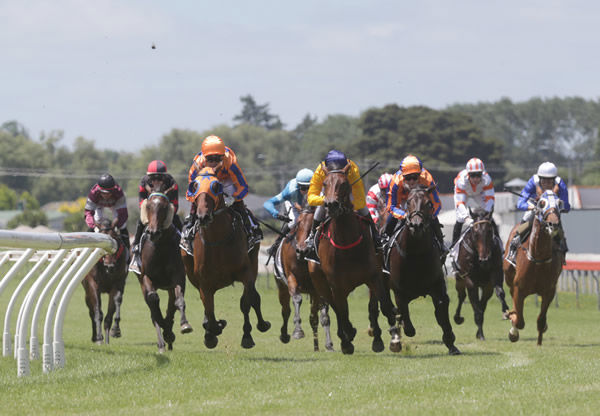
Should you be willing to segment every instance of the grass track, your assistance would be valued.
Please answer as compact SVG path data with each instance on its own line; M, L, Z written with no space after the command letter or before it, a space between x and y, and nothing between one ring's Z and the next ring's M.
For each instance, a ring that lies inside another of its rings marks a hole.
M339 350L335 317L332 312L335 353L313 353L311 336L283 345L278 339L281 316L273 281L267 289L264 275L259 283L264 315L274 325L266 334L253 330L256 348L244 351L240 346L242 318L239 308L240 284L217 292L216 302L217 317L229 321L216 349L204 348L202 323L203 309L196 289L188 285L186 298L188 317L195 331L185 336L177 334L174 350L163 355L157 353L155 334L136 278L130 274L125 293L122 314L123 338L113 340L108 347L90 343L91 329L82 287L78 289L69 307L65 324L66 367L44 376L40 361L32 362L31 377L16 378L16 361L9 357L0 358L0 413L13 415L126 414L153 412L164 414L390 414L541 414L598 414L600 407L600 314L593 296L582 297L581 308L575 308L575 295L560 293L561 308L550 307L543 348L536 347L536 308L532 298L528 298L525 312L526 326L518 343L512 345L507 338L509 323L501 320L499 302L494 298L490 301L484 326L486 342L476 340L471 308L467 303L462 311L467 321L461 326L453 325L462 356L450 357L441 341L441 331L436 324L430 299L419 298L410 305L417 336L404 339L404 351L397 356L387 350L389 335L384 331L385 352L378 354L372 353L367 333L367 297L365 288L359 288L350 297L351 320L358 330L354 356L344 356ZM0 310L3 322L7 303L16 283L0 296ZM304 331L309 336L308 303L305 299L302 311ZM451 286L451 316L456 305L455 291ZM166 293L160 292L163 308L166 303ZM323 346L323 333L320 328L320 341Z

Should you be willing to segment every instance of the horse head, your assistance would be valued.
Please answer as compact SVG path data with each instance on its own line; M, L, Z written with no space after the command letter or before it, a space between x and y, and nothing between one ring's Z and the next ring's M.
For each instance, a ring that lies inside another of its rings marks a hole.
M556 236L561 228L560 213L563 208L563 201L552 191L548 190L543 193L537 203L535 209L535 213L542 226L541 228L552 237Z
M425 231L429 226L433 213L433 203L431 202L430 195L435 188L434 186L428 188L426 187L420 186L410 189L405 184L405 188L408 192L408 195L406 204L407 220L407 225L410 232L414 236L419 237L423 235Z
M314 207L304 207L298 216L295 224L292 230L292 235L295 235L296 246L297 248L304 247L304 242L309 236L312 225L314 214ZM303 260L304 256L301 250L296 250L296 256L298 260Z
M347 164L343 169L328 170L325 166L323 169L326 175L323 184L323 189L324 205L331 217L335 218L347 212L352 212L353 208L352 202L350 198L352 189L347 176L348 171L351 165Z
M145 208L147 220L146 232L149 236L152 242L157 242L160 238L164 230L168 229L171 226L174 213L174 208L170 202L167 194L172 188L164 190L164 186L161 186L153 188L153 192L148 197L145 204Z
M113 226L112 221L106 218L102 218L99 222L94 223L98 229L98 232L105 234L109 236L117 241L118 247L116 251L112 254L107 254L102 257L102 263L109 273L113 271L124 249L124 244L121 239L120 234L116 226L117 225Z
M477 254L480 262L485 263L489 261L491 257L494 240L494 227L492 221L492 211L488 212L480 208L478 208L473 211L469 208L470 215L473 221L471 228L470 241L472 246Z
M206 227L213 222L215 212L225 206L223 190L223 187L216 176L216 172L214 168L206 167L201 170L195 180L195 185L194 200L196 207L196 212L198 224L202 227Z

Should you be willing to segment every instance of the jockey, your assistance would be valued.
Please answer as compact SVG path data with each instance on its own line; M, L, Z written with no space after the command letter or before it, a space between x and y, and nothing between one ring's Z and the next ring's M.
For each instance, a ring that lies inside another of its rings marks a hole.
M97 183L93 186L89 192L85 206L85 220L88 227L88 231L93 231L95 228L95 223L100 221L103 217L103 208L111 208L113 216L112 227L118 227L120 230L121 237L128 251L130 247L129 234L127 228L128 213L125 194L121 188L110 174L106 173L101 175Z
M234 199L231 207L241 216L248 239L249 247L262 240L262 232L257 221L246 207L243 200L248 195L248 185L233 150L226 146L221 138L211 134L202 141L201 152L196 155L189 170L188 181L188 189L185 197L192 202L190 215L185 218L183 229L183 237L181 241L181 247L189 253L192 253L192 243L194 236L193 225L195 221L195 212L196 208L192 200L194 192L194 181L203 167L214 167L218 180L223 184L223 191L225 195Z
M295 223L300 213L301 208L306 205L306 198L311 180L313 175L313 171L305 168L298 171L295 178L290 180L285 187L280 193L266 201L263 206L274 218L284 221L284 225L279 236L273 244L267 251L269 255L275 255L278 246L284 237ZM276 207L285 201L291 202L291 208L290 212L283 215L280 214ZM288 223L292 220L292 224Z
M517 210L526 211L516 232L510 244L508 253L505 259L514 265L517 248L526 239L530 232L534 217L532 209L535 207L535 202L547 190L553 191L564 204L562 211L569 212L571 208L568 197L568 190L566 184L558 174L557 167L552 163L547 161L539 165L537 172L529 180L521 192L520 197L517 203ZM559 233L559 249L565 253L568 251L567 244L562 227Z
M388 194L389 186L394 175L387 173L383 173L379 178L377 183L370 188L367 194L366 201L366 205L375 224L377 224L380 213L387 205Z
M384 240L388 241L393 234L399 219L402 225L406 219L406 212L404 209L409 192L409 190L421 185L427 187L435 187L429 195L431 201L433 205L433 228L437 243L440 249L441 256L444 261L448 251L444 244L441 226L437 217L441 209L441 202L438 193L436 184L431 174L422 166L422 162L415 155L408 155L401 161L398 172L396 172L390 185L387 208L391 215L388 215L385 230L383 236Z
M492 212L494 208L495 198L495 194L492 180L485 168L483 162L477 158L472 158L466 163L466 168L459 172L454 181L454 198L456 213L456 220L453 231L452 242L452 246L456 243L460 237L463 225L465 221L469 216L467 205L469 199L479 207L487 212ZM492 221L495 234L498 235L497 225Z
M370 225L374 239L374 244L377 251L381 250L381 243L380 238L373 221L366 206L366 200L363 182L360 178L360 174L358 166L343 153L337 150L330 150L324 160L319 164L311 180L307 199L309 206L317 206L314 216L312 227L309 235L305 241L306 246L305 255L314 251L314 238L317 228L325 218L326 212L323 206L324 198L321 193L326 175L324 168L330 170L343 169L346 165L351 164L347 174L348 180L352 184L352 200L354 209L360 215L365 218Z
M162 184L162 189L167 190L167 197L174 208L173 224L180 232L182 228L182 224L178 215L176 215L178 208L178 186L172 175L168 173L166 164L161 160L154 160L148 164L146 175L141 179L138 192L139 206L141 208L143 203L155 189L159 189ZM137 223L135 235L132 245L132 259L129 268L129 270L139 274L140 254L140 246L139 248L140 239L144 230L145 226L141 221L141 216Z

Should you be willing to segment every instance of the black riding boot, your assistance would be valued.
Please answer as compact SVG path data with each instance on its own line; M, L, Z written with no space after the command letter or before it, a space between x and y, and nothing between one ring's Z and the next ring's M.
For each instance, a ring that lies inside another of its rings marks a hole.
M267 249L267 253L271 256L275 256L278 247L282 241L285 236L289 233L290 229L289 224L285 223L282 228L280 233L275 241L269 249Z
M190 255L193 256L193 240L195 236L194 233L194 224L196 220L196 216L193 212L196 210L192 208L192 212L184 220L182 228L182 236L180 240L180 247Z
M247 208L242 200L234 202L231 206L242 218L243 224L246 231L248 242L249 247L253 246L259 242L263 238L262 231L258 225L258 222Z
M120 236L123 241L124 244L128 251L130 250L130 246L129 233L126 227L120 230Z
M389 240L392 236L399 220L391 214L387 216L386 225L384 231L381 235L382 244L385 246L389 243Z
M144 226L139 219L136 226L136 230L133 243L132 244L131 257L131 261L129 267L129 271L140 275L140 266L141 262L140 253L141 253L140 240L144 230Z
M306 238L305 243L305 248L304 252L305 256L312 252L314 252L315 248L315 246L314 241L317 227L323 222L316 219L313 219L313 221L310 233L308 237Z
M460 237L463 225L464 224L460 222L456 222L453 229L453 233L452 246L454 246Z
M366 214L363 218L365 218L370 227L373 238L374 247L376 252L382 252L384 243L383 244L383 239L380 235L374 222L370 214Z

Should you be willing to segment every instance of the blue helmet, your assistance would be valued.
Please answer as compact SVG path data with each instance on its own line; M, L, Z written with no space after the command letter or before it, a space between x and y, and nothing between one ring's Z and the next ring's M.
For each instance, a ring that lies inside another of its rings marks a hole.
M334 149L334 150L329 151L325 159L325 164L327 168L331 170L334 169L341 169L345 167L348 163L346 155L342 152Z
M313 175L313 171L309 169L305 168L298 171L295 178L297 183L300 185L309 185Z

